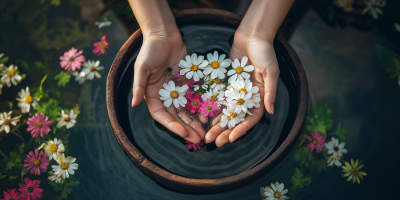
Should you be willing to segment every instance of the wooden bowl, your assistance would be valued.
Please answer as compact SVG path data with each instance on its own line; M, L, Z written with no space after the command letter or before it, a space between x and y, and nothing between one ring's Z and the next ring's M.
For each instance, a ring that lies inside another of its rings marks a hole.
M173 174L159 167L155 164L151 162L134 146L125 133L122 128L119 120L116 102L119 81L125 67L134 53L142 44L143 39L141 30L139 29L126 41L119 51L110 69L107 80L107 109L111 124L116 138L121 146L137 167L150 177L164 186L181 192L192 193L209 193L220 192L235 189L245 185L255 180L263 175L275 166L290 150L296 141L300 133L305 120L308 103L308 85L306 75L300 60L295 51L285 39L279 35L275 38L274 45L275 50L280 52L286 59L287 64L293 76L296 87L297 99L298 104L294 122L288 135L276 150L266 159L251 169L231 177L216 179L192 179ZM237 14L225 11L213 9L191 9L174 13L178 27L187 25L204 24L224 26L237 29L243 17Z

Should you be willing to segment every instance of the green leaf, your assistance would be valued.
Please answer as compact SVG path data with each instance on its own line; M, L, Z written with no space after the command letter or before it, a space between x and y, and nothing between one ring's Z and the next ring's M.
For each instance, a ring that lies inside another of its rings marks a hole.
M376 44L375 43L375 47L377 54L378 60L379 60L381 65L386 68L390 68L394 66L394 59L400 60L400 56L398 55L394 52L388 49L388 47Z
M24 144L20 145L17 144L17 147L14 148L12 152L10 152L10 156L1 160L1 163L5 163L6 168L4 169L9 170L16 168L18 169L23 167L23 161L25 156L24 149Z
M327 104L325 104L321 106L316 106L313 110L314 115L310 117L307 117L308 122L310 122L306 126L307 131L311 132L313 131L317 131L321 134L327 135L326 134L328 130L329 132L332 128L333 122L333 118L332 120L331 115L332 111L327 107Z
M60 86L65 87L68 82L69 82L71 77L70 73L63 71L62 71L57 75L56 75L54 80L58 80L57 84L60 88Z
M327 134L330 135L337 137L339 140L340 141L345 141L346 139L345 135L346 133L346 129L340 126L342 125L339 123L335 132Z
M304 176L304 175L300 169L296 167L295 169L295 173L293 175L291 179L291 183L293 184L292 189L301 189L306 186L310 185L312 177L308 176Z
M9 176L9 178L7 178L11 181L14 180L18 178L18 176Z
M35 64L37 68L37 70L44 71L46 69L45 65L41 62L39 61L35 61Z
M4 179L7 175L0 175L0 179Z
M57 184L53 182L49 181L49 184L53 186L55 191L58 192L60 191L61 192L60 194L62 198L66 199L68 196L72 191L71 187L76 186L80 183L79 181L74 178L76 177L70 176L70 178L61 180L61 183Z
M4 58L0 59L0 63L7 63L9 58L8 56L6 57L2 57Z
M58 106L59 104L59 102L57 100L53 99L49 99L47 102L43 101L39 102L38 106L37 104L35 108L35 109L37 113L41 113L42 112L51 119L55 121L56 121L58 116L62 109L62 108Z
M21 66L24 70L28 70L29 67L27 62L23 60L15 60L15 62L19 65L17 66Z

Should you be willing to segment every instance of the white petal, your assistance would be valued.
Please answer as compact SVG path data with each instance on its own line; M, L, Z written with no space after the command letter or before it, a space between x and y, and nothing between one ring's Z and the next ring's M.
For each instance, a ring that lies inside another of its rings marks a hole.
M174 91L175 89L175 83L173 81L169 81L168 84L171 89L171 91Z
M241 66L243 66L241 67L246 66L247 62L248 62L248 58L245 56L244 56L241 61Z
M217 70L212 70L211 77L211 79L215 79L218 75L218 74Z
M192 70L188 69L190 68L185 68L181 70L180 71L180 75L183 75Z
M198 80L199 82L199 77L197 73L195 71L193 74L193 80L197 82Z
M170 96L170 92L164 89L160 89L159 92L160 96L164 96L169 97Z
M192 62L190 63L195 64L197 60L197 54L195 53L194 52L191 56L191 60Z
M235 74L235 70L233 69L232 69L228 71L227 75L230 76L234 74Z
M242 69L247 72L252 72L254 70L254 66L250 65L247 66Z
M205 75L209 75L212 71L213 68L209 66L208 67L207 66L203 72Z
M240 63L238 59L234 59L234 63L236 66L240 66Z
M193 73L195 72L191 71L186 74L186 78L191 79L193 75Z
M221 69L219 68L216 70L218 74L218 78L221 79L222 79L226 76L225 75Z
M219 57L218 62L220 63L225 59L226 55L225 54L221 54Z
M217 61L218 59L218 52L216 51L214 51L214 56L213 57L214 61Z
M169 100L164 101L164 107L168 107L171 106L172 102L172 98L167 99Z
M169 87L171 86L168 85L168 83L164 83L163 86L167 91L173 91L173 89Z
M173 99L173 103L176 108L179 108L179 100L177 99Z
M181 60L180 62L181 66L182 66L186 68L190 68L190 66L188 62L187 61Z
M211 62L216 60L212 59L214 58L212 54L210 53L208 53L207 56L208 61Z
M244 72L242 72L241 75L243 78L248 79L250 78L250 75L248 73Z
M190 63L188 64L192 63L192 61L190 55L186 55L185 58L186 62Z
M187 101L185 97L181 96L178 97L179 99L183 104L182 108L183 107L187 104Z

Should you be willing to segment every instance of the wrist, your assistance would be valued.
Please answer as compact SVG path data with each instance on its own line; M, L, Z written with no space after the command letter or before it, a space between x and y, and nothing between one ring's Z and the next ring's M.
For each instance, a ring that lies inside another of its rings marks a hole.
M260 40L265 42L269 44L269 45L273 45L275 34L272 34L265 31L261 31L255 28L253 28L247 27L243 29L244 28L239 27L237 31L235 32L234 41L243 41L246 43L250 42L248 41L253 41L255 40L260 41Z

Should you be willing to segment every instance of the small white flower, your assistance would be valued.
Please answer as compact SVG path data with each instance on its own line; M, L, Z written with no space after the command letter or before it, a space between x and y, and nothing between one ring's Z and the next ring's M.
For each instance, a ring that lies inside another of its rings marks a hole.
M327 153L329 154L333 154L333 157L337 157L341 158L343 155L344 154L348 152L347 149L344 149L345 143L343 142L339 144L339 140L333 137L332 137L331 141L325 144L325 148L326 147L328 151Z
M204 73L205 75L209 75L210 74L211 79L214 79L218 77L219 79L223 79L225 77L225 73L227 72L226 68L230 66L231 62L231 60L229 59L225 59L226 55L224 54L218 56L218 52L216 51L214 51L214 55L210 54L212 53L207 54L208 64L209 65L205 68Z
M243 91L239 92L235 92L235 94L229 99L228 103L228 107L229 109L233 109L236 113L240 113L241 111L246 112L248 111L248 109L253 107L253 102L251 99L252 94L250 93L245 94L245 92Z
M46 143L43 143L38 149L39 151L42 147L44 149L45 153L47 153L49 157L50 161L52 159L57 160L58 156L59 157L64 153L65 149L61 139L54 138L54 140L50 140Z
M180 75L185 75L186 73L186 78L191 79L193 76L193 80L197 82L198 81L202 78L204 77L204 75L202 71L208 64L208 60L204 60L204 56L198 56L196 55L198 54L194 53L190 56L188 55L184 58L187 60L181 60L178 66L184 69L180 70Z
M340 157L338 157L330 156L330 157L327 162L328 164L328 166L333 167L331 166L336 165L338 167L342 166L342 163L340 161Z
M210 90L203 94L201 97L203 100L204 102L207 98L208 99L212 102L212 101L216 102L219 107L221 104L226 105L226 103L224 95L224 91L222 91L210 89Z
M103 27L109 26L113 23L111 21L107 21L107 17L105 17L103 21L96 21L95 24L100 29Z
M282 183L280 184L277 182L274 184L271 183L271 188L270 186L263 188L261 186L261 194L264 199L265 200L283 200L288 199L288 197L284 195L288 192L288 189L284 189L284 184Z
M400 32L400 24L394 23L395 29L397 32Z
M211 89L218 90L218 91L224 89L226 87L224 83L222 82L224 81L218 78L216 78L213 80L214 82L210 87Z
M52 173L54 174L50 176L47 178L51 181L54 181L56 183L60 183L62 179L62 174L61 173L59 174Z
M81 76L81 73L77 72L79 71L75 71L70 74L73 75L75 78L75 82L76 80L79 84L83 84L85 82L86 78L85 76Z
M253 107L258 108L260 107L260 103L261 101L260 94L258 93L256 93L252 95L251 99L253 103L252 104Z
M172 102L176 108L179 108L179 106L185 107L185 106L187 102L186 98L183 96L185 95L187 90L188 90L188 86L186 85L185 85L181 87L176 87L174 82L173 81L169 81L167 85L167 83L164 83L163 85L165 89L160 89L159 92L160 98L163 102L164 100L164 106L167 107L171 106Z
M378 13L379 14L383 15L383 13L380 7L384 7L386 4L386 0L366 0L365 2L367 5L364 9L362 13L363 15L368 12L374 19L378 19L379 17Z
M248 80L239 80L230 82L230 84L227 88L225 95L226 96L228 101L234 96L235 92L242 92L242 90L245 94L250 93L253 95L253 94L258 93L259 89L257 86L252 87L252 83L251 81L247 79Z
M76 158L72 158L71 156L68 156L66 159L64 154L63 154L56 160L59 165L51 165L55 175L62 176L62 178L69 178L69 174L74 175L74 170L78 169L78 164L73 162L77 161L76 160Z
M85 62L81 73L80 76L84 77L90 80L93 80L94 77L101 78L101 76L99 72L97 72L104 69L104 67L100 66L99 67L100 61L95 61L97 62L92 61L88 60L90 61Z
M7 113L6 112L0 113L0 131L1 133L4 129L6 133L9 133L10 131L10 124L14 126L16 126L20 119L18 116L13 118L11 118L12 111L11 111Z
M246 114L242 112L241 113L237 113L235 112L231 109L223 109L223 114L224 114L221 118L221 127L224 128L225 128L227 125L229 129L230 129L234 128L236 125L245 120L245 116Z
M17 66L11 65L9 67L4 69L1 74L2 78L1 79L2 82L7 84L8 87L11 87L11 83L15 85L15 86L17 85L17 81L21 81L22 80L21 76L19 76L16 72L18 68Z
M251 65L246 66L248 59L246 56L244 56L241 61L240 63L238 59L233 60L235 61L233 62L232 63L232 68L234 69L229 70L227 75L231 77L228 80L228 82L230 82L238 80L248 79L250 78L250 74L246 72L250 72L254 71L254 67Z
M26 90L22 89L21 88L21 92L18 93L19 97L21 97L16 99L19 101L18 105L21 109L21 112L24 113L29 113L31 105L34 109L37 104L38 104L39 98L30 96L29 87L26 87Z
M75 125L77 116L71 108L69 115L64 112L64 110L62 110L60 114L62 116L57 120L59 121L57 125L58 129L59 128L63 126L66 126L67 130Z

